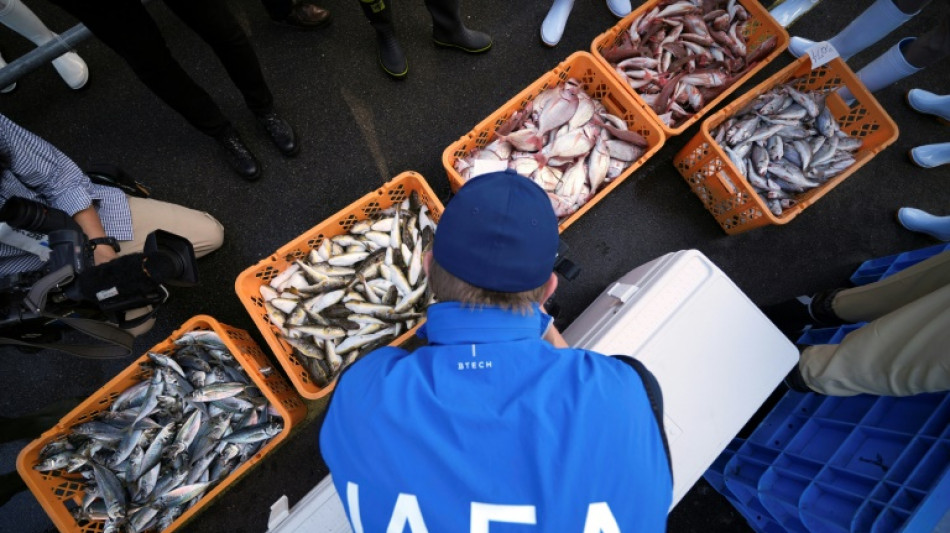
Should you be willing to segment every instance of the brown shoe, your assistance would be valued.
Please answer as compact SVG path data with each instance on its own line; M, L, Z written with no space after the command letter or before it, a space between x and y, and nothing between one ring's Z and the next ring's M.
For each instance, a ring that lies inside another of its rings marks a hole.
M312 3L304 2L300 2L295 4L291 12L286 19L276 22L301 29L310 30L321 27L329 23L331 19L331 12Z

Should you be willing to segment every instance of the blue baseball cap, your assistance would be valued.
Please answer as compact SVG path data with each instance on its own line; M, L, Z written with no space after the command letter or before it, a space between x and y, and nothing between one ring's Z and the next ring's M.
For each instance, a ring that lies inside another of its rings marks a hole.
M549 198L540 186L510 170L483 174L467 181L449 202L437 225L433 253L436 262L448 272L476 287L501 292L519 292L536 289L548 280L553 270L559 243L558 222Z

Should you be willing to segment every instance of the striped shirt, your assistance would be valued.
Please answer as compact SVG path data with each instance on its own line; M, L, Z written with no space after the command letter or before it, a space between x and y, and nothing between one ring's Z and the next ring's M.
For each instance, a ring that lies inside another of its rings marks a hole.
M48 142L21 127L0 113L0 206L10 198L20 197L36 201L63 211L71 216L91 205L95 206L107 235L111 236L120 241L127 241L133 238L131 215L127 199L121 190L111 187L93 184L74 162ZM35 255L0 242L0 276L41 269L44 262Z

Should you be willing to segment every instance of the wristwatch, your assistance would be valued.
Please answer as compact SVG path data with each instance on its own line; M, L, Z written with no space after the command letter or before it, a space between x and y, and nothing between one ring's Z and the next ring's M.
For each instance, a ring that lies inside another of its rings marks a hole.
M94 251L97 246L102 245L109 245L117 254L120 250L120 246L117 241L114 237L107 236L105 237L101 237L90 239L88 241L88 246L90 251Z

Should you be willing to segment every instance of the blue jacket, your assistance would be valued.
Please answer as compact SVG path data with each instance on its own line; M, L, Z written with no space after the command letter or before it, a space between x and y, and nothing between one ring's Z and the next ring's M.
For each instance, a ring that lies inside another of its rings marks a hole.
M621 360L579 349L556 349L540 337L548 318L537 310L525 314L494 308L473 309L451 302L429 306L425 331L430 345L409 352L389 346L366 355L343 374L334 393L320 435L321 452L356 533L394 531L525 533L533 531L585 532L585 525L600 525L589 531L663 531L672 497L672 481L660 431L638 373Z

